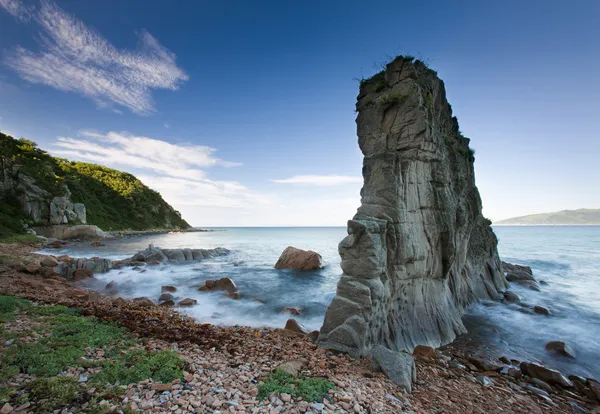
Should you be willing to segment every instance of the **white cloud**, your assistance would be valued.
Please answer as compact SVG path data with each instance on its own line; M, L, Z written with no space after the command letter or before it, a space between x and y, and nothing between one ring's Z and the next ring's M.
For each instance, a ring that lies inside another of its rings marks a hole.
M245 208L249 205L265 205L271 202L270 198L255 192L238 182L209 179L204 169L216 166L228 167L242 165L222 160L214 156L216 149L207 146L178 144L141 136L137 136L124 132L110 132L103 134L91 131L80 131L77 138L65 137L58 137L50 150L52 154L70 159L97 163L133 173L146 185L161 193L165 200L179 209L179 206L204 206L232 208Z
M297 175L290 178L275 180L270 180L277 183L290 184L310 185L317 186L333 186L352 183L363 183L363 177L353 176L327 175Z
M198 180L205 178L205 173L201 168L218 165L228 167L241 165L237 163L224 161L214 156L216 149L207 146L174 144L164 141L141 136L136 136L123 132L111 132L104 134L91 131L79 131L79 138L58 137L54 146L59 148L52 151L56 155L110 165L121 168L133 168L152 171L158 174L185 179Z
M7 12L21 20L29 20L31 17L31 8L27 7L22 4L21 0L0 0L0 7L3 7Z
M66 92L75 92L90 98L101 107L110 107L114 105L127 108L138 114L147 114L155 111L151 93L152 89L177 90L181 82L188 79L187 74L177 66L175 55L164 47L150 34L144 31L140 32L140 47L134 51L120 50L116 48L95 31L86 27L84 23L62 10L49 0L42 0L39 10L31 10L33 19L42 29L39 52L34 52L18 46L6 59L6 64L29 82L44 84ZM0 5L16 17L20 16L20 10L27 10L17 0L0 0Z
M164 128L168 129L169 127L170 129L170 125L167 123L165 123L164 126Z

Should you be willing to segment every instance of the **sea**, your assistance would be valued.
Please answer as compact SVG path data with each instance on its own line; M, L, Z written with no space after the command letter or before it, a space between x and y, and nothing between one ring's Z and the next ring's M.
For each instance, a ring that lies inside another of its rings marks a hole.
M89 287L101 289L110 281L118 282L120 296L132 298L145 296L157 300L163 285L177 286L176 299L195 298L198 305L180 310L202 322L225 325L241 325L257 327L283 327L290 315L282 312L283 308L294 307L302 309L302 315L296 317L308 330L320 329L327 305L332 301L341 272L337 245L346 235L346 227L245 227L241 228L214 228L210 231L138 236L115 240L107 240L104 247L91 247L89 243L74 243L59 252L55 250L46 253L86 257L97 256L123 260L151 244L164 248L207 248L224 247L232 250L229 255L204 261L146 267L144 273L129 267L96 275ZM559 369L564 373L600 378L600 226L503 226L493 228L499 240L499 251L503 261L531 266L536 279L548 282L539 293L513 284L511 288L526 304L546 306L551 312L551 316L525 314L516 310L517 306L475 304L467 310L463 320L469 332L457 340L479 352L523 360L537 361ZM305 272L274 269L274 264L287 246L313 250L322 255L326 266L321 270ZM225 297L222 292L198 292L197 288L207 280L229 277L236 283L242 296L238 301ZM571 344L576 353L576 359L552 355L546 352L543 345L555 339Z

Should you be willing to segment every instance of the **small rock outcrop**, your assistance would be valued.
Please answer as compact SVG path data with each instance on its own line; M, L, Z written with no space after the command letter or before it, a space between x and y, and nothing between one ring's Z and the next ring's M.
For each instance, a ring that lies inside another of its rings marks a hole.
M313 251L298 249L289 245L282 253L275 266L276 269L286 269L309 270L316 270L323 267L323 261L321 255Z
M34 227L37 234L45 237L58 239L62 240L77 239L89 240L102 239L109 237L107 234L98 227L94 225L53 225L55 226Z
M546 351L575 359L576 355L575 350L568 344L562 341L549 341L545 346Z
M228 254L230 250L220 247L212 249L191 249L187 248L183 249L163 249L150 245L147 249L136 253L130 260L138 262L154 263L177 262L183 262L211 258Z
M562 375L559 371L545 367L536 363L522 362L520 365L521 371L523 374L528 376L532 378L536 378L545 382L552 385L558 385L567 388L573 387L572 381Z
M361 205L353 219L348 222L348 235L339 245L343 274L337 286L337 293L327 310L319 341L321 347L343 351L355 357L367 355L374 346L381 345L396 351L411 351L419 344L436 347L449 342L465 330L461 317L466 307L479 299L499 299L507 286L497 251L497 239L481 210L481 200L475 183L473 151L469 147L469 139L463 136L446 98L444 83L420 61L399 57L387 65L386 70L361 83L357 106L357 129L359 145L364 156L363 169L364 184L361 193Z

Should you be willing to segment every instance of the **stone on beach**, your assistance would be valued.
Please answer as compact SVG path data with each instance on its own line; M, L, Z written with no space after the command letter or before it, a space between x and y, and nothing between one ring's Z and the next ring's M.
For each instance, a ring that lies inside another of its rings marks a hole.
M294 319L288 319L284 328L286 330L287 330L302 334L309 334L309 331L301 324Z
M528 376L532 378L537 378L549 384L553 384L561 386L565 388L573 387L573 383L569 379L562 375L559 371L552 369L546 367L535 363L523 362L520 365L521 371L523 374Z
M177 291L177 289L175 286L171 286L167 285L161 287L161 292L163 293L167 292L168 293L173 293Z
M173 295L172 295L169 293L163 293L159 296L158 301L161 302L171 300L173 299Z
M190 298L185 298L178 303L178 306L183 307L188 307L193 306L197 304L197 300Z
M289 246L281 254L275 266L276 269L286 269L309 270L316 270L323 267L323 261L321 255L311 250L304 250Z
M407 353L394 351L377 344L371 351L371 359L379 366L392 382L393 382L408 393L412 393L412 383L416 382L416 367L413 357Z

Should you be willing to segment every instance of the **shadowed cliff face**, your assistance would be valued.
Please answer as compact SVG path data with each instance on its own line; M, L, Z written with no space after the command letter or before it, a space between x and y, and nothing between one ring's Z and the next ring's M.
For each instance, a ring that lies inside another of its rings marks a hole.
M449 342L465 330L461 318L465 308L480 298L494 298L507 287L497 252L497 240L488 221L481 215L481 200L474 181L473 154L468 145L469 141L460 134L456 120L447 101L443 82L421 62L399 57L388 65L385 71L361 83L357 106L357 129L360 147L364 155L362 199L356 215L348 223L348 235L339 245L343 274L338 284L337 293L327 310L319 341L320 346L347 352L354 356L366 355L374 345L380 344L394 350L412 350L416 345L423 344L436 347Z

